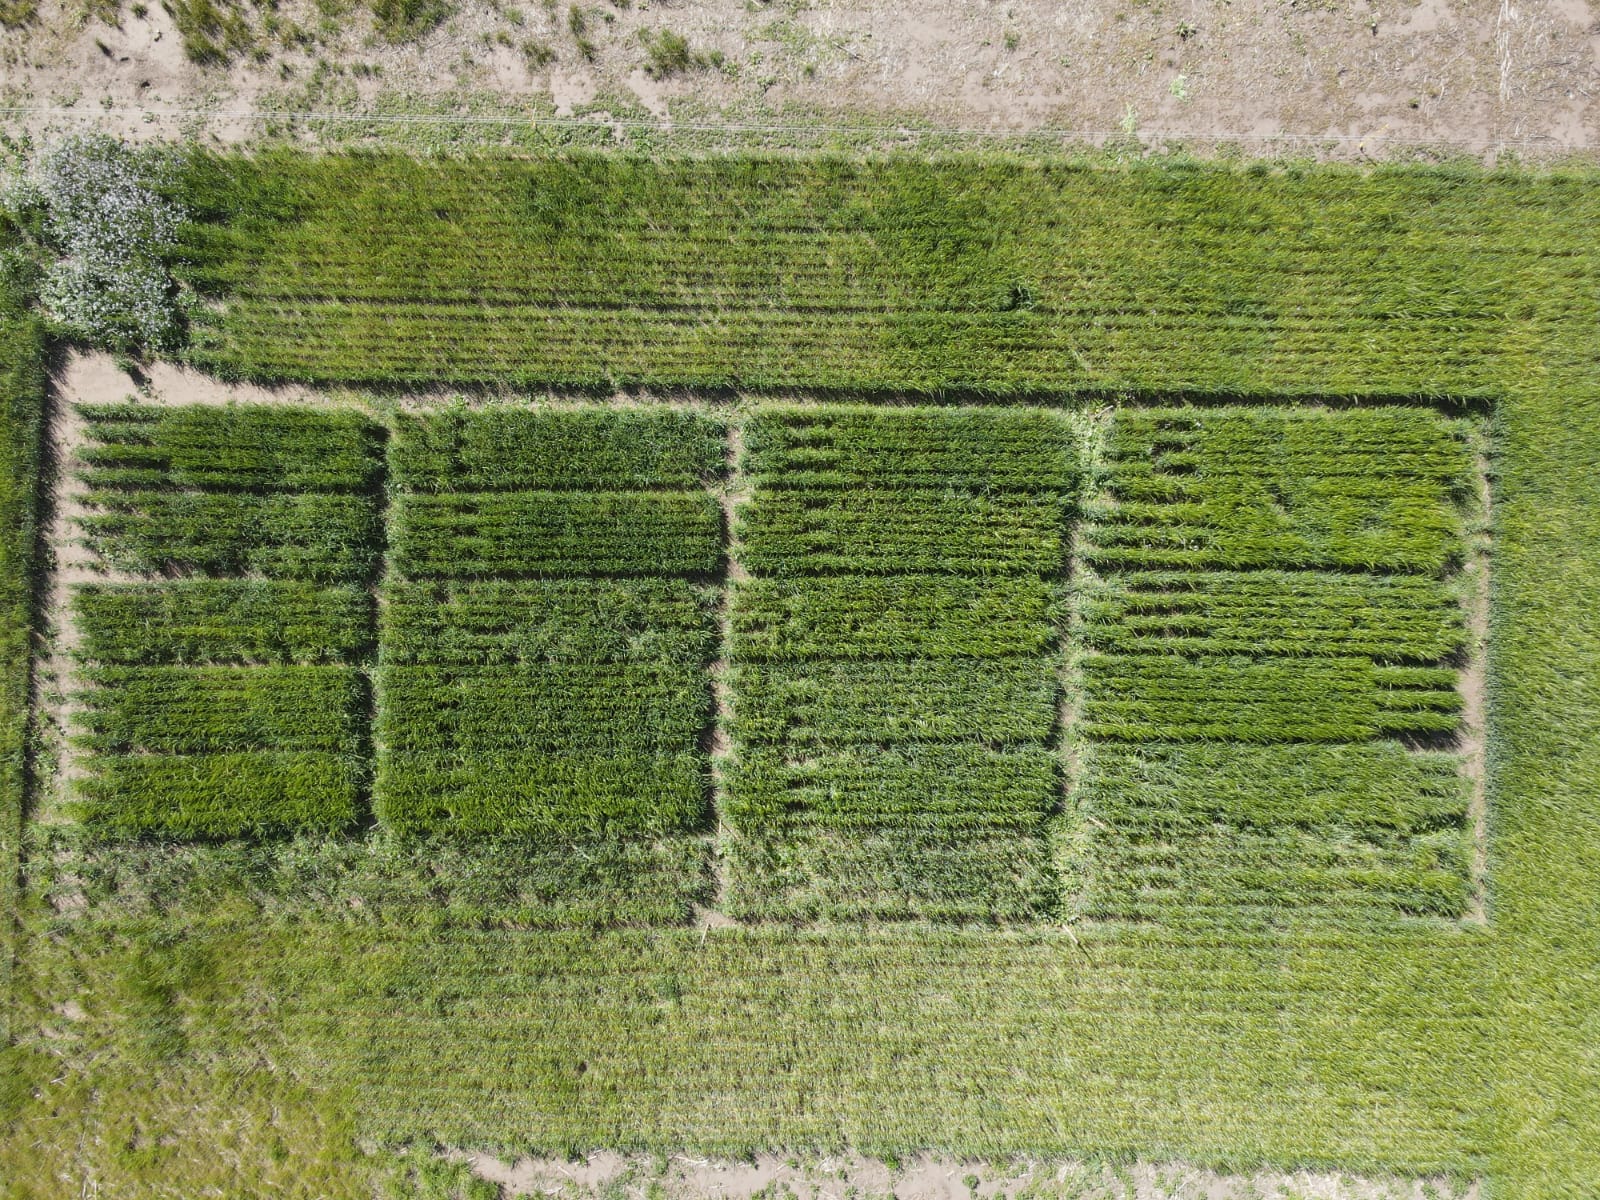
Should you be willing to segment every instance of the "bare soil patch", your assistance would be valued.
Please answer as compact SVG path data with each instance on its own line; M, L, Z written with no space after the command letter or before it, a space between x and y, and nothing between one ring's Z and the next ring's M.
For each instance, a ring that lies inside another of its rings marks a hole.
M1600 145L1600 22L1587 0L1523 0L1493 4L1438 0L1127 0L1072 6L1038 0L932 0L909 11L886 0L690 0L669 4L582 3L583 34L574 34L568 4L464 2L445 23L410 44L387 42L360 9L334 23L320 18L312 0L287 0L275 9L279 22L307 31L304 43L258 35L255 50L224 65L202 66L187 59L174 20L160 5L124 6L112 23L87 16L80 0L44 0L32 25L6 34L0 56L0 100L13 130L35 132L87 122L133 138L193 133L232 144L266 132L272 113L314 113L340 119L385 113L387 136L489 115L509 118L517 128L562 117L683 129L699 123L810 126L913 123L987 133L1066 131L1092 143L1123 135L1236 145L1248 154L1308 153L1356 160L1386 157L1423 142L1476 154L1560 155ZM644 37L665 31L685 37L693 64L654 78ZM311 141L340 135L327 123L298 130Z
M490 1156L454 1151L448 1157L469 1163L473 1173L500 1186L502 1196L664 1196L676 1200L752 1200L759 1196L784 1196L802 1200L891 1197L897 1200L984 1200L1017 1192L1079 1200L1478 1200L1478 1185L1457 1188L1445 1180L1363 1178L1336 1172L1262 1172L1228 1175L1176 1164L1141 1163L1112 1165L1077 1162L1019 1162L1005 1166L920 1155L895 1165L854 1155L806 1159L763 1154L750 1161L702 1159L680 1155L662 1161L603 1152L576 1160L521 1158L510 1164Z

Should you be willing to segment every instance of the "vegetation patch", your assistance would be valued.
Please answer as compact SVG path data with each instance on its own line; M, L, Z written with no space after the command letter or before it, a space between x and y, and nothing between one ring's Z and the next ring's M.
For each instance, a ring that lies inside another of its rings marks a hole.
M1169 907L1269 912L1303 904L1326 916L1380 904L1415 913L1458 914L1469 907L1474 844L1464 770L1449 753L1410 753L1392 739L1449 743L1460 727L1463 702L1453 658L1467 643L1464 609L1452 589L1453 573L1466 556L1462 502L1473 494L1466 427L1425 409L1381 407L1347 410L1240 408L1123 411L1114 415L1105 441L1104 497L1085 527L1081 546L1083 765L1076 799L1093 849L1079 885L1086 914L1148 918ZM1304 769L1289 764L1312 748L1297 744L1278 772L1261 773L1281 744L1330 743L1309 760L1322 766L1314 805L1288 801L1305 785ZM1264 821L1266 794L1283 798L1282 821ZM1380 817L1369 799L1376 785L1395 807ZM1228 819L1236 804L1260 815L1243 821ZM1347 787L1352 800L1346 813L1332 799ZM1194 815L1175 823L1172 804Z
M708 583L722 574L722 512L710 488L723 469L723 429L705 416L673 411L570 411L493 408L399 417L391 455L396 484L379 679L377 813L386 827L408 836L525 837L542 850L575 843L647 845L698 835L708 818L709 771L704 742L711 718L710 662L715 650Z
M1592 695L1596 538L1592 180L1521 172L1127 169L1009 160L439 160L271 156L191 159L180 182L196 359L233 375L392 384L464 381L671 388L675 403L514 404L397 414L387 393L371 403L391 505L287 456L233 455L194 426L106 441L88 520L110 577L79 591L85 752L115 781L199 759L182 777L127 783L109 855L72 861L73 828L33 829L17 996L20 1117L3 1150L27 1172L43 1145L88 1171L144 1154L147 1187L223 1177L216 1148L160 1158L171 1136L127 1126L118 1096L190 1115L219 1092L256 1128L318 1110L293 1089L311 1079L345 1119L301 1145L465 1145L555 1153L598 1145L738 1154L773 1146L983 1155L1148 1154L1224 1166L1267 1162L1488 1180L1507 1197L1581 1197L1600 1174L1586 1031L1591 1026L1599 717ZM1484 631L1461 601L1483 595L1483 451L1495 489L1486 814L1470 769ZM364 832L330 831L337 775L305 766L355 736ZM371 1194L371 1170L332 1153L316 1194ZM337 530L305 496L374 503L372 520ZM336 704L370 678L376 723ZM691 920L708 902L744 921Z

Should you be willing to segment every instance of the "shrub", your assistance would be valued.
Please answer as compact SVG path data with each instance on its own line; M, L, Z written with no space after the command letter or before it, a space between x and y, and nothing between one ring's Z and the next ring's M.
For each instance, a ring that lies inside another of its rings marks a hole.
M390 42L401 43L421 37L442 23L453 11L453 6L443 0L371 0L369 5L379 32Z
M169 349L180 337L180 320L176 288L166 266L185 212L160 193L163 171L161 158L135 151L104 135L69 136L44 148L26 178L10 191L9 206L21 213L31 209L42 212L41 232L53 261L47 264L39 289L45 309L65 334L114 349Z
M644 69L649 76L658 80L705 65L704 58L692 52L686 39L681 35L669 30L663 30L652 36L646 31L640 31L646 52L646 63Z

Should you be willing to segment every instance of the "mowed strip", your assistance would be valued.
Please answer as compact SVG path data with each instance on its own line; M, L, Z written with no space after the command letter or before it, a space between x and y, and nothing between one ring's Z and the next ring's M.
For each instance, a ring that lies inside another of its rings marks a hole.
M1070 504L1080 466L1067 418L1044 410L801 408L775 406L758 411L745 426L752 497L737 513L738 556L753 576L735 586L731 609L734 761L726 774L727 907L746 919L931 919L990 922L1033 919L1052 902L1044 827L1058 805L1056 631Z
M1469 908L1472 848L1460 759L1449 751L1464 709L1455 665L1468 640L1452 572L1465 556L1462 503L1470 488L1471 467L1462 425L1429 409L1388 407L1346 410L1257 408L1119 410L1106 441L1105 498L1083 530L1081 731L1086 737L1074 807L1083 835L1064 847L1069 908L1097 918L1225 922L1290 910L1368 923L1402 913L1455 917Z

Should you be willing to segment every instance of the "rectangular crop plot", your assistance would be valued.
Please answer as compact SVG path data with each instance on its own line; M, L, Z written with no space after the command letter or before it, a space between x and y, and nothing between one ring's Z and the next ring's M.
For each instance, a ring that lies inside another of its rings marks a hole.
M728 908L740 917L788 920L915 917L963 921L1029 920L1052 902L1045 827L1059 808L1057 634L1071 504L1079 473L1075 441L1065 415L1040 410L809 408L769 407L747 422L745 461L753 493L737 514L737 556L753 577L735 584L731 605L735 760L726 777Z
M75 739L85 753L76 804L83 823L103 836L208 839L334 832L355 824L365 807L368 683L356 665L373 644L373 608L366 592L383 539L375 489L382 473L382 429L361 415L274 407L172 408L126 404L81 409L86 439L78 453L83 542L100 568L123 577L77 587L71 599L79 637L81 697Z
M392 446L391 567L382 602L375 808L385 827L410 838L517 840L535 864L565 846L598 861L669 861L704 872L704 855L681 851L706 825L711 797L706 745L713 713L709 665L716 654L717 591L724 558L721 507L714 492L726 462L724 429L705 415L672 410L569 410L504 408L400 416ZM686 895L683 880L631 867L622 878L575 884L588 900L547 879L567 907L604 909L604 892L653 885Z
M1085 835L1069 857L1068 906L1084 916L1161 920L1285 910L1459 916L1470 904L1473 845L1467 788L1454 744L1464 707L1456 676L1468 640L1454 572L1466 555L1462 511L1473 471L1461 424L1428 409L1390 407L1341 411L1258 408L1119 410L1108 433L1104 502L1087 518L1081 538L1078 625L1083 643L1080 768L1074 806Z

